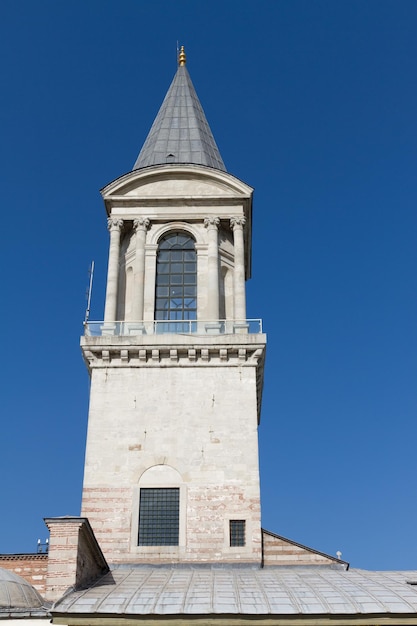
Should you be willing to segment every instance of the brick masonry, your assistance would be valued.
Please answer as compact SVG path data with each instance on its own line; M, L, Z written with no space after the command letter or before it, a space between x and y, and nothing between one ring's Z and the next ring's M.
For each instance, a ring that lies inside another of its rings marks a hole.
M320 552L275 534L268 531L262 530L263 558L263 562L264 566L282 565L326 565L337 564L348 567L348 563L337 558Z
M43 596L45 595L47 571L48 567L48 554L41 554L35 553L33 554L6 554L0 555L0 568L9 570L20 576L26 580Z

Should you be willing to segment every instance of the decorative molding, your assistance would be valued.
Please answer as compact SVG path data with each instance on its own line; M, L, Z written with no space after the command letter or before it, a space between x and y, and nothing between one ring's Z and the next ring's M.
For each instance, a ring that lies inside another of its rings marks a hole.
M44 553L33 553L11 554L0 554L0 562L19 561L48 561L48 553L42 552Z
M150 227L151 221L147 218L141 217L133 220L133 226L135 231L142 230L146 232L146 230Z
M109 217L107 221L108 229L110 232L113 231L118 231L120 232L122 228L124 223L122 219Z
M201 225L196 224L181 220L168 221L164 220L164 223L159 224L153 223L153 227L150 231L149 242L147 246L154 244L157 248L159 240L165 235L171 231L182 231L189 234L197 243L201 238L201 232L200 234Z
M231 227L233 230L238 229L243 229L246 223L246 218L244 217L231 217L230 219L230 223Z
M205 218L204 219L204 225L207 229L211 228L215 228L217 230L218 227L220 223L220 219L217 217L207 217Z
M219 352L220 361L227 361L228 359L228 350L225 348L221 348Z
M97 346L82 347L83 355L89 368L126 367L140 367L171 366L204 365L217 366L226 364L232 366L258 366L263 360L265 348L259 345L247 346L232 345L228 346L220 345L210 347L198 346L193 347L185 346L172 347L168 345L156 348L152 346L140 347L136 345L126 346Z

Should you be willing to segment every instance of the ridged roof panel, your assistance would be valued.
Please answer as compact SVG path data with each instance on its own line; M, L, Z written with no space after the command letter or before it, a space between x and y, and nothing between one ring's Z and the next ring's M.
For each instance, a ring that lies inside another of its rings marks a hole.
M185 65L180 65L163 102L140 153L134 165L133 170L154 165L170 163L189 163L209 166L224 171L226 169L203 110Z
M263 615L352 615L417 614L416 572L376 572L343 568L337 566L271 567L260 569L249 567L200 567L196 566L172 567L145 567L114 569L89 589L77 591L64 596L55 606L55 612L62 613L145 615L190 615L194 614Z

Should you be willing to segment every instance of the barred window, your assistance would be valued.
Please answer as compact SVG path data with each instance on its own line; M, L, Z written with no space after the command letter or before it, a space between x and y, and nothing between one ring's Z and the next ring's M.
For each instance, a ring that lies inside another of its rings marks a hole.
M245 546L245 520L230 520L229 524L230 538L230 547L238 547Z
M171 546L179 545L179 488L141 488L140 492L138 546L160 546L164 545Z
M159 328L163 331L170 332L183 331L187 325L181 325L181 321L195 320L197 313L197 261L194 241L189 235L179 232L172 232L161 239L158 249L156 271L155 318L159 323ZM179 321L178 328L172 323L168 323L164 326L163 321Z

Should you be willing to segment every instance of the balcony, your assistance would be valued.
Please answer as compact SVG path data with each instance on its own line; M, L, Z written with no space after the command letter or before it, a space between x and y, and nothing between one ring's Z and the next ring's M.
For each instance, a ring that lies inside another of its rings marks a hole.
M135 322L131 321L117 321L113 322L95 321L89 321L84 323L84 333L85 337L116 336L153 335L169 334L186 335L216 335L239 334L258 334L263 332L261 319L248 319L246 320L225 320L213 321L191 320L159 320Z

